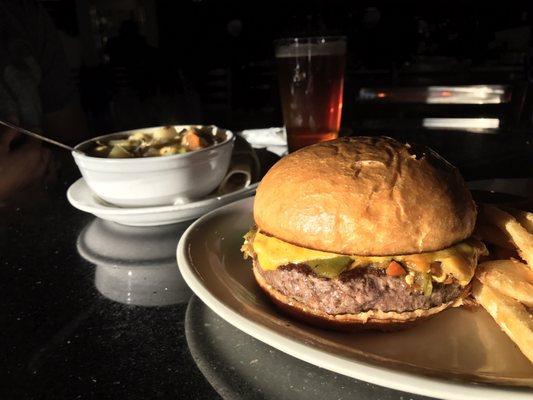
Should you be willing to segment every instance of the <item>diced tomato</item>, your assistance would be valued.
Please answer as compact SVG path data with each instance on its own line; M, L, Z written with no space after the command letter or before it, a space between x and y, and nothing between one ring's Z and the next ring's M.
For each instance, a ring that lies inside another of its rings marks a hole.
M202 140L194 131L190 130L188 131L187 131L183 137L182 141L182 145L183 145L189 150L197 150L202 148Z
M395 261L391 261L387 268L386 269L386 274L389 276L401 276L406 274L406 272L404 268L399 263Z

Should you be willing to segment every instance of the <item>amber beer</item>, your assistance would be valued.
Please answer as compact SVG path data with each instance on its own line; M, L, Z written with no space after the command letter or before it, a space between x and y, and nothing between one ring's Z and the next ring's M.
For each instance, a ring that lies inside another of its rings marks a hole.
M343 85L346 45L345 39L341 37L319 37L315 38L303 38L283 39L276 42L276 55L278 67L278 75L284 122L287 134L289 152L319 142L337 138L341 119L343 99Z

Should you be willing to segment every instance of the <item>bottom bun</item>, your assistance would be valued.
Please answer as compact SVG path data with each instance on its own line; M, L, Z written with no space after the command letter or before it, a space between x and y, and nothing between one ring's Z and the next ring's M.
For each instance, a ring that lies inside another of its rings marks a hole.
M372 329L376 330L389 331L407 328L440 312L448 308L461 306L465 297L471 292L469 284L458 297L454 300L429 309L422 309L406 312L397 313L393 311L385 312L377 310L371 310L355 314L340 314L334 315L310 308L304 304L283 294L271 286L263 277L254 262L253 272L257 283L274 304L283 312L294 318L309 324L322 328L345 331L355 331Z

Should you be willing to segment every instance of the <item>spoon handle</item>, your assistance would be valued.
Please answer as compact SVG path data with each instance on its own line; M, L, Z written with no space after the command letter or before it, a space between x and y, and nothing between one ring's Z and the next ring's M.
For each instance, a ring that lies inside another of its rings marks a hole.
M52 144L61 147L70 151L74 151L79 152L79 150L77 150L69 146L46 137L33 132L18 126L2 120L0 120L0 124L20 132L32 137Z

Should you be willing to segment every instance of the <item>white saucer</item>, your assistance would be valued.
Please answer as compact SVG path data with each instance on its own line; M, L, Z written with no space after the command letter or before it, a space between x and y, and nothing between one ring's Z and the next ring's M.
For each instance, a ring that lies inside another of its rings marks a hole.
M80 178L70 186L67 192L67 197L69 201L75 208L92 214L100 218L125 225L134 226L156 226L176 223L194 219L199 217L210 211L229 203L250 196L254 194L258 184L255 183L247 187L225 195L211 195L207 197L191 203L176 205L149 207L139 207L133 208L119 207L108 203L101 199L93 193L87 185L84 179Z

